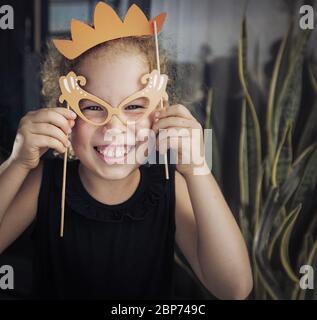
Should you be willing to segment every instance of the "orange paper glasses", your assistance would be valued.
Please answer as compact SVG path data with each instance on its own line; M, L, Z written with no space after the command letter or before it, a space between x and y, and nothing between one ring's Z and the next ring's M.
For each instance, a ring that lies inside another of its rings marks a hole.
M62 93L59 100L62 104L65 100L68 104L77 114L81 118L85 121L93 125L102 126L108 123L115 114L125 125L129 122L137 122L150 114L158 105L161 99L167 102L168 98L166 87L168 79L167 75L161 75L157 70L153 70L150 74L146 74L142 76L141 81L142 84L146 85L143 89L133 94L125 99L116 107L111 106L110 104L96 96L89 93L82 88L86 83L86 79L82 76L78 76L72 71L65 76L60 77L59 82L60 88ZM143 101L137 105L133 105L133 101ZM83 104L84 100L88 102L88 105Z

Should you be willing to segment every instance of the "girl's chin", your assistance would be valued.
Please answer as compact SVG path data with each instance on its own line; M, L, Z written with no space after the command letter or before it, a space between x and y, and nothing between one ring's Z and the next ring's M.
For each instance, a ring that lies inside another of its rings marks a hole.
M87 168L89 172L94 173L94 176L97 176L102 179L109 180L120 180L125 178L131 174L137 166L136 164L127 164L125 158L117 161L113 161L113 159L108 160L101 156L97 154L95 156L87 158L81 160L79 159L83 166Z

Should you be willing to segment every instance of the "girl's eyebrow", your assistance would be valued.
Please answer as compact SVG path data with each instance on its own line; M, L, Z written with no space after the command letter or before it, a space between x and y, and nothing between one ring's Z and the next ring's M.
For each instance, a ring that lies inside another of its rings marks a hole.
M98 102L88 99L83 99L79 101L79 106L81 106L91 104L101 106Z
M132 103L141 102L145 102L146 104L147 99L143 97L138 97L140 98L137 98L129 102L129 104Z

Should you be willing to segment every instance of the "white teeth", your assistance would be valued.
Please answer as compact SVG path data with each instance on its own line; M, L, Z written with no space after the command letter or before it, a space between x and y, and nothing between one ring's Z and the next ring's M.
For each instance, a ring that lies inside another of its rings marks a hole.
M125 152L125 147L118 147L117 146L116 151L115 153L116 157L120 157L124 156Z
M114 152L111 148L110 150L106 151L106 155L109 157L113 157L114 156Z
M128 152L129 153L132 148L133 147L129 145L127 146L123 146L101 147L103 146L99 147L96 148L99 153L107 157L118 158L125 156Z

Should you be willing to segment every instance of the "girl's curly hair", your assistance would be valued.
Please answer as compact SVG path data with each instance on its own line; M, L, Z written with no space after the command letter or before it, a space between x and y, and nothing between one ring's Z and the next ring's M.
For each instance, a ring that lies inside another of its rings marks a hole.
M60 95L59 78L61 75L65 75L72 70L77 73L81 62L89 57L95 57L101 53L113 54L115 55L121 52L126 52L140 55L148 65L150 71L157 68L156 63L156 56L155 43L152 36L141 36L137 37L128 37L111 40L92 48L74 60L69 60L59 53L53 44L49 43L47 53L41 68L42 93L46 107L54 107L61 106L58 100ZM169 68L168 61L168 55L166 50L160 48L160 65L161 73L167 73ZM169 93L170 99L173 99L170 92Z

